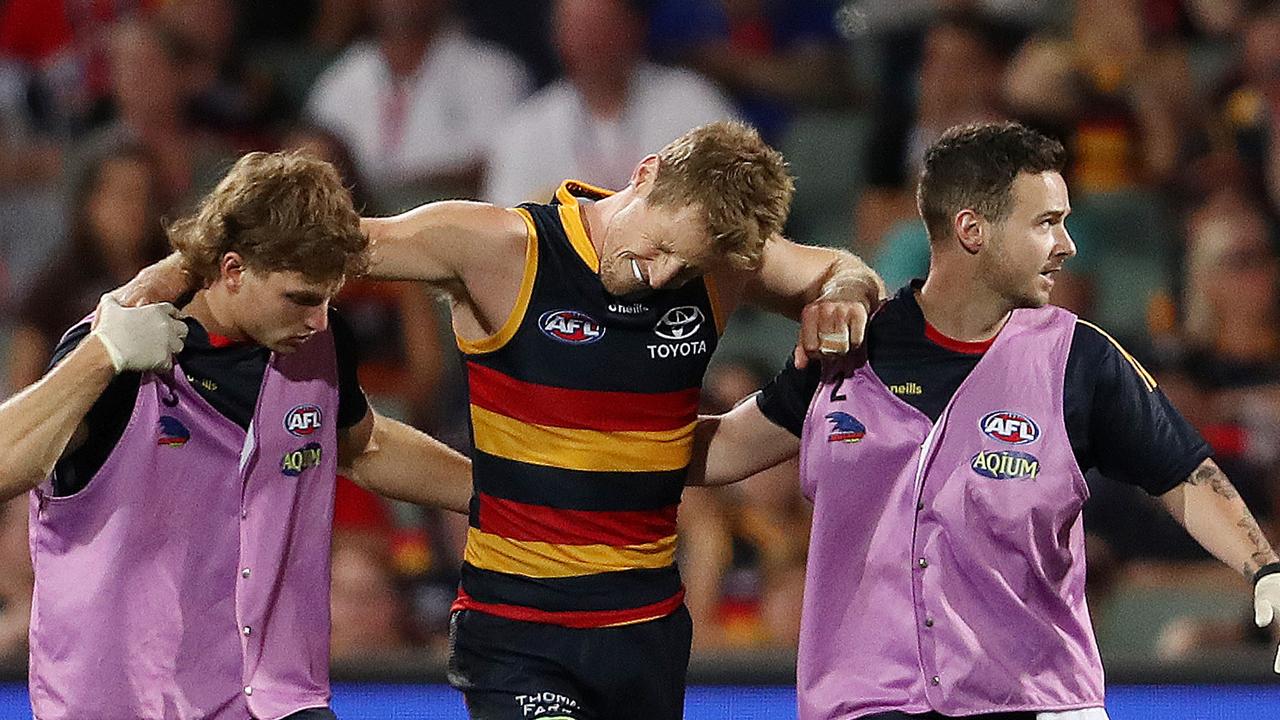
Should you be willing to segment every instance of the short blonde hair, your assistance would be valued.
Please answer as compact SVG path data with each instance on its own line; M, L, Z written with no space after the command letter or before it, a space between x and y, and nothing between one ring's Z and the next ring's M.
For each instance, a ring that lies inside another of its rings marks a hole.
M693 128L658 152L659 166L648 200L651 204L673 208L696 205L705 211L707 229L715 248L735 266L744 269L758 268L766 240L782 231L794 191L794 183L782 155L763 141L755 129L740 122L721 121Z
M297 271L312 282L332 282L364 273L368 263L368 237L360 231L360 219L349 192L343 185L335 169L328 163L297 152L270 153L254 152L243 156L203 201L195 213L174 223L168 230L171 246L181 254L186 270L208 283L219 277L221 260L228 251L242 256L246 268L259 272Z

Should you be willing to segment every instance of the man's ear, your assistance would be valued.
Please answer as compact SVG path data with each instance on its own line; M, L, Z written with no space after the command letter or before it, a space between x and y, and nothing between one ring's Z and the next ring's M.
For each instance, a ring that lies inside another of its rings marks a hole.
M226 252L222 258L220 264L220 273L218 281L226 286L229 291L236 292L243 286L243 276L246 269L243 262L243 258L236 252Z
M982 248L990 231L990 227L984 218L972 209L964 209L957 213L953 220L953 231L963 249L970 254L977 254Z
M641 197L646 197L652 191L653 183L659 168L659 159L657 155L651 154L641 160L633 170L630 183L635 189L636 194Z

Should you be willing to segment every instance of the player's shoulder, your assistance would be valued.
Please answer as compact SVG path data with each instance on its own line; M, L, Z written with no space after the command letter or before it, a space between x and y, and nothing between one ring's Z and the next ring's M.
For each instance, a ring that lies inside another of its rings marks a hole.
M529 230L527 217L518 210L484 202L465 200L444 200L429 204L432 219L428 226L434 235L453 241L448 243L462 252L465 256L488 261L493 258L484 257L486 253L499 249L503 245L517 244L522 247Z
M1118 340L1101 327L1087 320L1077 317L1074 324L1071 351L1072 355L1096 360L1100 360L1112 355L1128 354Z
M1070 353L1070 364L1088 368L1095 372L1106 376L1113 367L1124 373L1131 373L1150 390L1156 388L1156 381L1149 371L1141 363L1122 343L1100 326L1081 318L1076 318Z

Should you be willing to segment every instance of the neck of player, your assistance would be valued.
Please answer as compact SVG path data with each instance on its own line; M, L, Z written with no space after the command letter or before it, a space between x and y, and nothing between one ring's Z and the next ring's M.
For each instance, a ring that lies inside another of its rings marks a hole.
M1008 319L1012 309L1006 300L993 292L975 278L939 271L933 267L924 284L915 294L927 322L946 337L963 342L983 342L992 338L1001 330Z
M230 298L223 289L215 286L197 291L188 305L184 308L184 312L198 321L210 335L220 335L236 342L247 340L247 336L237 325Z

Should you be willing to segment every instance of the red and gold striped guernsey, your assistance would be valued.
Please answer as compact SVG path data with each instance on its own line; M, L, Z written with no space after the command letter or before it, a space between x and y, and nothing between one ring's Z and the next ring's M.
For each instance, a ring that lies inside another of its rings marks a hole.
M722 327L709 281L698 280L634 300L609 296L598 279L598 259L581 223L580 198L603 198L608 192L568 180L548 205L526 204L517 209L529 226L524 275L515 310L495 335L477 342L459 340L468 373L475 485L460 590L455 606L520 620L583 628L622 625L665 616L679 607L684 593L675 563L677 508L690 455L702 379Z

